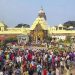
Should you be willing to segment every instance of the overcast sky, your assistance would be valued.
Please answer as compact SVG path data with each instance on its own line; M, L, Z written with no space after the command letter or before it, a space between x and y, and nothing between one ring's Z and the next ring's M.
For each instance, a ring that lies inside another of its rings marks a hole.
M32 24L36 18L38 14L39 9L40 11L41 6L42 6L46 14L47 18L47 22L49 26L57 25L61 23L62 24L67 21L71 20L75 21L75 0L0 0L0 21L4 21L4 23L11 27L13 27L20 23L24 23L27 24L32 25Z

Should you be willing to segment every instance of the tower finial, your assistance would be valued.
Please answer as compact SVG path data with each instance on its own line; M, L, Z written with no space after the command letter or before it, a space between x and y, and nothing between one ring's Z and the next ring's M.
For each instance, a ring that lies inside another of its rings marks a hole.
M41 4L41 10L43 10L43 6Z
M46 21L46 16L42 6L41 7L41 8L38 15L40 18L44 18Z

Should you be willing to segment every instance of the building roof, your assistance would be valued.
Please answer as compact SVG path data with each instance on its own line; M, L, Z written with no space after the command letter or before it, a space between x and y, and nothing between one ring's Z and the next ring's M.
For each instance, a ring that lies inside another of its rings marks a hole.
M63 25L61 24L59 24L58 27L63 27Z
M37 26L36 25L40 24L43 30L47 30L47 26L46 22L44 18L38 18L40 17L36 18L36 19L32 25L31 30L35 30L33 29Z
M54 26L51 28L56 29L56 27Z
M0 22L0 27L4 26L4 23Z

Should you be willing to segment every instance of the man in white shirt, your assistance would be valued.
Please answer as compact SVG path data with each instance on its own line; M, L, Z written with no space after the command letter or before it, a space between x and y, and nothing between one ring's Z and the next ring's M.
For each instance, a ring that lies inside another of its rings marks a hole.
M3 73L4 72L0 71L0 75L3 75Z

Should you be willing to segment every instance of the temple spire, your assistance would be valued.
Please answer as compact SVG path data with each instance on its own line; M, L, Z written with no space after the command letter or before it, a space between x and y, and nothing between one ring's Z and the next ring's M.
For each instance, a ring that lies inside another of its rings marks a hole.
M43 6L41 6L41 10L43 10Z
M44 18L46 21L46 16L42 6L41 7L41 8L38 14L38 15L40 18Z

